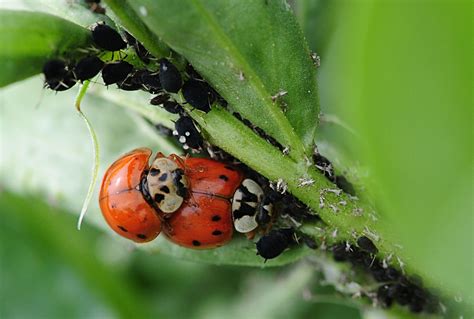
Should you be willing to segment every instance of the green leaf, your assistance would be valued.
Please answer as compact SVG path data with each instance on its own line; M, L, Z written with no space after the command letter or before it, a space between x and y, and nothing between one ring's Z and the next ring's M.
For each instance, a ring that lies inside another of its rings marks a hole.
M370 168L373 190L387 222L382 232L398 239L403 247L401 254L424 278L428 285L443 287L450 295L459 295L472 303L474 282L472 274L473 265L472 232L473 228L472 163L472 74L473 68L472 35L472 5L468 2L457 1L453 2L412 3L404 5L394 3L384 4L346 5L339 15L340 35L329 55L337 58L327 62L328 73L336 76L327 79L327 87L338 88L332 95L334 106L342 112L343 116L362 138L350 140L356 145L359 158Z
M2 152L11 155L0 157L0 186L13 192L47 198L61 207L78 214L87 191L87 186L90 179L90 170L92 149L86 127L76 113L74 106L76 88L59 94L47 91L38 110L35 106L42 89L40 78L35 78L29 81L0 90L3 102L0 107L2 134ZM93 85L82 103L82 111L86 113L97 133L101 149L100 177L110 164L122 154L135 148L144 146L166 153L179 153L180 150L160 136L152 127L132 113L124 112L122 104L133 110L150 110L142 114L156 121L169 122L169 114L148 104L148 94L141 92L122 92ZM278 258L264 263L262 258L256 255L255 244L251 241L241 238L236 234L236 240L219 249L202 251L183 248L171 243L160 236L159 240L138 247L188 260L217 264L256 266L258 267L283 265L298 260L313 252L306 248L291 249ZM96 192L82 228L87 229L87 223L92 223L107 231L119 241L121 238L109 229L99 210ZM71 231L76 231L75 226L71 224ZM22 118L21 124L15 119ZM20 169L7 169L14 166Z
M54 56L60 56L76 48L87 46L91 40L90 31L66 20L47 14L22 11L4 10L0 10L0 42L4 44L0 54L0 68L2 71L0 75L0 87L10 84L41 72L42 66L47 59Z
M195 250L181 247L168 241L162 235L156 240L143 247L149 251L161 253L182 259L192 261L218 265L233 265L242 266L267 267L282 266L296 261L315 252L302 245L288 250L283 253L277 258L265 261L264 259L256 254L257 253L254 242L245 238L240 234L234 232L234 237L230 243L220 248L207 250Z
M310 58L310 54L293 14L283 1L207 1L189 0L176 2L142 0L130 2L151 30L163 39L171 48L184 56L219 92L230 104L233 109L275 138L283 145L289 147L293 158L301 160L306 152L311 153L317 125L317 118L319 109L314 67ZM282 91L289 92L272 103L272 97ZM125 1L109 0L109 5L122 3Z
M16 242L12 245L26 254L20 260L26 260L37 265L31 268L31 264L13 264L7 261L2 267L2 284L0 290L2 300L9 307L2 306L2 318L5 312L12 311L11 303L24 306L27 299L32 298L30 306L14 310L13 318L22 313L28 317L32 315L32 307L38 312L33 316L48 317L56 313L55 317L64 317L58 314L65 310L57 307L57 302L65 304L68 296L57 296L60 292L64 293L69 289L78 290L85 295L73 299L77 303L82 303L82 298L91 299L86 288L95 292L94 297L99 297L98 300L90 300L92 309L88 309L90 304L82 304L86 309L81 310L79 305L71 306L70 310L85 314L96 311L101 308L109 313L111 309L122 317L130 318L136 316L146 318L151 316L142 299L138 298L136 288L123 279L124 274L115 267L111 268L101 259L96 254L94 246L99 235L95 229L90 229L80 232L74 230L75 220L64 211L44 204L41 198L29 196L26 198L3 191L0 195L0 205L2 209L2 222L0 226L2 243L13 239L6 234L13 236ZM9 249L9 245L2 245L0 251L2 260L19 261L14 249ZM80 280L79 283L71 282L62 269L63 264L67 265ZM47 295L46 305L36 305L36 299L44 293L44 287L55 287ZM12 278L3 276L7 274L18 274L18 268L28 271ZM104 309L103 301L109 305L110 309ZM58 279L67 279L67 285ZM46 286L35 286L41 282ZM26 289L23 281L27 280ZM68 285L68 289L63 288Z
M305 37L310 49L316 52L324 59L326 55L331 39L334 39L334 32L336 28L336 17L338 3L330 0L299 0L294 2L296 15L299 23L304 33Z
M72 22L86 28L98 21L105 21L110 22L110 19L104 15L95 13L91 11L85 1L57 0L17 0L13 1L4 1L0 3L0 8L3 9L28 11L53 15Z

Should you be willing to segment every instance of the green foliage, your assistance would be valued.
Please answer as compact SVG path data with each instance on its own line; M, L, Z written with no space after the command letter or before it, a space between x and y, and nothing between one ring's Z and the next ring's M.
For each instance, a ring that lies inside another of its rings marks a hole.
M0 53L0 68L2 71L0 75L0 87L6 86L10 83L24 79L30 76L41 72L42 65L49 57L60 56L76 48L87 46L91 41L90 33L82 27L63 19L47 14L22 11L4 10L0 10L0 42L4 44Z
M461 293L472 301L474 288L472 248L472 160L472 63L472 13L467 2L454 4L440 3L409 4L346 5L341 8L337 23L340 27L321 69L321 82L326 88L325 105L333 105L331 112L336 113L358 132L359 137L347 152L370 168L371 174L366 184L380 208L381 218L387 222L382 230L385 237L402 245L401 253L424 279L436 287L449 287L453 294Z
M214 87L229 103L233 109L275 138L283 145L290 148L290 156L296 159L301 159L305 152L311 154L317 125L318 107L317 89L315 79L315 72L308 49L292 12L282 1L251 1L242 6L240 1L201 1L188 0L179 2L159 1L134 1L130 3L138 12L142 12L141 17L152 31L158 35L173 49L184 56ZM286 95L273 102L272 97L285 90ZM107 2L113 4L115 0Z
M369 228L382 238L377 244L383 257L392 252L404 262L409 273L421 274L426 283L451 297L459 295L471 302L474 283L472 275L472 123L472 53L469 46L472 33L468 4L371 4L330 4L326 1L297 1L297 14L311 48L322 54L322 66L318 74L323 112L329 113L318 128L319 104L315 70L305 41L293 14L283 1L138 1L107 0L109 14L128 29L157 56L166 56L169 47L191 62L230 104L230 108L260 127L290 150L288 157L262 139L223 109L215 108L208 114L188 110L202 128L208 140L232 154L273 181L283 177L290 191L318 212L329 228L319 236L328 236L328 241L347 240ZM42 82L37 78L1 90L2 155L0 161L0 188L25 195L41 196L72 212L78 212L87 187L91 150L85 128L73 111L74 90L56 95L48 92L36 110ZM0 87L39 73L43 62L51 57L78 53L76 48L89 46L89 24L107 17L92 14L84 5L69 1L44 1L20 1L25 7L53 14L0 10L0 40L6 44L0 51ZM101 147L101 173L119 155L135 147L146 146L166 153L179 152L175 144L157 135L153 127L136 114L170 127L174 117L146 104L150 96L143 93L122 92L93 85L82 106L97 131ZM178 247L161 239L141 247L152 252L203 263L263 266L251 241L238 238L228 246L213 251L194 251ZM315 137L324 153L335 163L337 171L350 177L356 184L360 201L328 194L328 203L348 202L335 213L329 205L319 208L321 190L332 186L316 170L307 167L305 157L310 157ZM264 266L278 266L293 262L312 254L307 248L289 251ZM249 301L244 297L231 308L217 296L220 310L213 310L216 317L229 309L236 316L245 312L240 309ZM2 199L2 204L12 212L33 209L14 198ZM106 229L95 202L85 220ZM44 245L58 247L58 256L76 262L52 237ZM302 178L312 178L316 183L308 187L298 187ZM267 306L272 302L260 297L258 288L251 296ZM63 227L53 222L39 237ZM298 282L307 278L303 269L292 279ZM356 219L351 212L364 207L364 216ZM372 206L376 206L378 221L370 220ZM306 224L305 231L315 234L314 226ZM398 317L407 315L397 309L390 314ZM173 53L172 57L182 67L182 58ZM59 231L56 240L64 240L65 232ZM283 91L289 92L273 101L272 97ZM120 297L114 297L110 304L120 303ZM28 220L17 222L32 228ZM34 213L45 213L42 205ZM86 274L83 278L94 281L94 277ZM95 267L85 265L84 273ZM275 300L285 300L275 292ZM335 239L328 235L338 230ZM270 291L276 286L266 283Z

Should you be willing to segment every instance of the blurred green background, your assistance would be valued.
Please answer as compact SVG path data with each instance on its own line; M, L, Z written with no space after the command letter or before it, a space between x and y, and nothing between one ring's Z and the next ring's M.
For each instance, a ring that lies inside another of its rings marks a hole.
M473 265L472 74L472 4L468 1L327 1L295 0L296 14L311 48L321 56L319 79L322 109L325 114L318 139L321 150L361 188L365 189L367 198L377 204L385 237L404 246L404 257L427 282L452 296L461 296L469 303L473 304ZM41 76L0 89L0 201L1 221L0 318L114 318L118 317L195 318L338 318L379 317L377 313L359 312L357 307L319 284L320 274L309 260L282 267L264 269L195 263L140 249L119 239L106 228L94 199L82 231L76 231L77 214L86 193L93 151L85 127L72 107L77 88L63 93L43 92ZM126 94L94 84L82 106L97 131L101 146L101 174L118 155L135 147L146 146L171 152L174 146L164 141L137 115L116 106L122 104L146 103L149 97L144 94Z

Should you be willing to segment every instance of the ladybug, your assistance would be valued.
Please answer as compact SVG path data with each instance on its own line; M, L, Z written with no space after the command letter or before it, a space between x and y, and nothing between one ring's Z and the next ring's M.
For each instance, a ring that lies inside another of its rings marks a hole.
M231 212L231 199L244 178L243 173L235 167L222 162L203 158L189 158L181 159L175 155L171 155L181 166L187 179L189 189L188 194L182 206L172 214L166 215L163 225L163 232L172 242L185 247L198 249L219 247L231 240L233 233L233 224Z
M99 204L102 212L105 219L112 229L120 235L139 243L151 241L160 234L162 223L154 208L147 201L143 195L142 188L142 181L146 176L146 171L148 168L148 162L152 152L146 148L140 148L124 155L111 165L104 176L101 186L99 197Z
M146 148L141 148L124 155L107 170L102 183L99 202L103 215L113 230L125 237L138 242L145 242L153 239L162 231L170 241L185 247L198 249L215 248L223 245L232 239L234 224L238 232L245 232L256 227L240 227L240 218L233 218L233 199L239 199L239 207L253 207L253 213L245 215L255 219L259 207L267 206L259 202L263 192L249 196L242 193L253 191L256 183L249 179L245 179L244 173L235 166L210 159L200 158L182 158L173 154L167 157L159 152L150 166L148 162L152 152ZM253 202L245 203L246 198Z

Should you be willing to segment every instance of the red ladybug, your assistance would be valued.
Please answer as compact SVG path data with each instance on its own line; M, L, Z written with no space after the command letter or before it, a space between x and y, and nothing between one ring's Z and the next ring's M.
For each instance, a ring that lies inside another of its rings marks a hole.
M161 230L161 221L155 210L145 199L140 189L140 185L146 169L148 168L148 160L152 153L148 148L140 148L124 155L111 165L104 176L100 190L99 201L100 207L107 222L113 230L122 236L137 242L145 242L150 241L157 237Z
M241 184L243 177L243 173L233 166L209 159L197 158L186 158L182 163L184 171L189 183L189 194L182 207L172 214L166 216L163 226L163 233L173 242L185 247L201 249L218 247L223 245L232 239L233 229L233 223L231 211L231 200L236 190Z
M162 231L172 242L185 247L200 249L219 247L231 240L234 226L237 231L244 233L253 231L259 225L255 222L258 211L263 207L260 203L263 192L256 182L244 178L244 174L235 166L209 159L197 158L182 158L173 154L167 157L159 152L151 165L147 164L152 152L148 149L142 147L123 156L111 166L105 174L100 193L100 206L105 218L111 227L120 235L138 242L145 242L153 239Z

